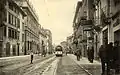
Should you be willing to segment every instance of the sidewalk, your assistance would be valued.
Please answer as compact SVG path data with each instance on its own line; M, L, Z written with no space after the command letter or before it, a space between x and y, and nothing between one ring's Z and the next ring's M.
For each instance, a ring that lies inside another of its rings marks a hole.
M91 75L101 75L101 65L99 61L94 60L93 63L90 63L87 58L83 57L79 60L81 61L77 61L76 56L72 54L68 54L69 57L73 60L81 67L87 72Z
M100 62L96 60L93 61L93 63L90 63L87 58L83 57L82 56L82 60L81 58L79 62L81 64L87 64L96 65L100 65ZM69 54L68 56L73 59L75 60L73 61L77 61L76 56L72 54Z

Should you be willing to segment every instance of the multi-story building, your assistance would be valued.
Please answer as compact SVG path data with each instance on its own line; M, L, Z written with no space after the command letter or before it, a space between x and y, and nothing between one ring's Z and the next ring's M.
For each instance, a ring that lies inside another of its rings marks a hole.
M85 48L88 48L84 46L87 46L86 44L88 43L86 42L86 38L87 37L86 34L84 34L85 35L84 38L82 38L83 37L82 34L83 34L83 27L80 25L81 17L82 17L87 14L86 13L83 13L87 11L85 9L87 8L85 6L86 6L86 2L84 1L83 3L82 1L78 1L77 6L76 6L76 12L75 12L74 20L73 19L74 39L73 39L73 48L74 48L74 52L76 52L78 46L80 48L82 47L82 52L85 55L85 51L87 50ZM81 43L83 43L81 44ZM85 32L84 32L85 33ZM82 42L83 41L83 42ZM84 43L84 44L83 44Z
M13 1L15 0L0 0L0 14L2 17L0 20L0 55L1 57L6 56L14 56L24 54L24 49L23 51L24 45L24 18L26 15L22 9Z
M19 0L21 1L17 0L16 1L16 2L21 8L22 6L22 8L27 15L25 19L24 18L25 22L25 25L24 23L25 27L25 52L24 53L25 55L30 53L32 51L35 53L37 53L40 48L39 47L39 24L38 19L39 21L37 14L36 14L34 9L32 5L29 1L30 0Z
M47 38L47 51L50 55L53 51L52 50L52 34L50 30L49 29L45 29L46 34Z
M84 0L82 1L78 1L76 8L75 16L73 21L74 35L74 42L73 40L74 44L75 42L76 48L74 49L79 48L82 50L82 54L83 56L87 56L87 49L88 49L92 48L94 43L93 42L93 35L94 31L92 29L94 25L93 24L93 16L94 18L93 14L94 15L93 11L94 13L93 4L93 0Z
M111 17L112 17L111 24L112 26L111 26L111 29L113 29L111 37L112 38L111 41L116 41L116 40L120 42L120 32L119 31L120 30L120 0L111 0L110 5L111 5L111 8L110 11L111 13L110 14L111 14ZM114 27L112 28L112 27ZM113 37L114 36L114 37Z
M86 41L87 45L87 47L94 46L95 55L96 59L98 56L98 52L101 45L105 45L110 43L111 42L120 41L119 37L120 37L119 31L120 29L119 25L120 23L120 7L119 9L120 5L120 1L118 0L83 0L82 3L82 7L81 4L77 5L76 10L75 16L73 24L74 30L75 28L77 29L73 32L77 33L75 35L75 37L77 37L77 41L79 40L77 36L79 36L81 33L84 34L85 31L88 31L86 32L87 36L88 37L84 40L85 36L86 37L85 35L82 35L82 42L84 45L83 41L85 41ZM78 11L79 13L78 7L80 10L80 14L84 15L83 16L79 15ZM86 16L85 14L86 11ZM84 32L80 32L81 31L82 31ZM78 34L77 32L78 30Z
M78 1L76 8L75 16L73 22L74 36L74 40L73 41L74 45L74 49L77 50L77 46L78 47L82 49L82 55L85 56L86 56L86 55L87 51L86 53L87 49L87 32L84 32L83 30L83 26L79 23L81 23L81 20L86 20L87 16L87 9L86 11L87 7L86 8L87 4L87 0L82 0L84 1Z
M40 47L40 53L44 52L43 51L47 52L47 38L45 29L42 27L40 27L39 37Z
M95 8L96 10L94 16L94 20L95 24L94 24L97 28L99 31L99 33L97 34L95 39L97 43L96 42L96 47L97 47L96 49L98 52L100 45L105 45L110 43L111 42L115 42L116 40L120 42L120 38L119 40L120 34L119 35L120 26L119 28L120 24L120 7L119 9L120 5L120 1L118 0L107 0L101 1L103 0L97 0L99 1L95 1Z

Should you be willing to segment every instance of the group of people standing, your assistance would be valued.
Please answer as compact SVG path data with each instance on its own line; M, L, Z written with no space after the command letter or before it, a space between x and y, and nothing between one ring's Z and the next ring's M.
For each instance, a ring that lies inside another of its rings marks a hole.
M119 74L119 65L120 67L119 62L120 62L119 55L119 41L115 41L114 43L114 47L112 42L108 43L110 44L101 45L100 50L99 48L99 53L98 53L101 60L102 70L102 75L105 75L107 72L107 75L110 75L110 70L113 69L114 69L116 74Z

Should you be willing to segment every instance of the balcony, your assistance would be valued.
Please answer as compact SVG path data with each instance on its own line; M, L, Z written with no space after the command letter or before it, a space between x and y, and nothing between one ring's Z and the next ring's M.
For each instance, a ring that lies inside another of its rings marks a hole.
M92 31L94 29L91 27L86 27L82 30L85 31Z
M84 26L92 26L93 24L92 20L81 20L81 25Z

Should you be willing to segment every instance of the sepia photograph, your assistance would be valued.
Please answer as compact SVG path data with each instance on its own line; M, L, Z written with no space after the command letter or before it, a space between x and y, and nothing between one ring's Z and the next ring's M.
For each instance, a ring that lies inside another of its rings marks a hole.
M120 75L120 0L0 0L0 75Z

